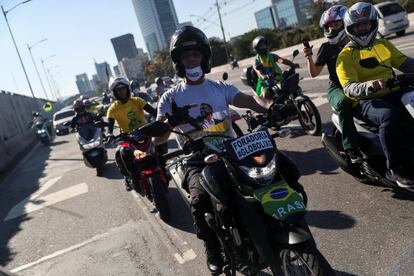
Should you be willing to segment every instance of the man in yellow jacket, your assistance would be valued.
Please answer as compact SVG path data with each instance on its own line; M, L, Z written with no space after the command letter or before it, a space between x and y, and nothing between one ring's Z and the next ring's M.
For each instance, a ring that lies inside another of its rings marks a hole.
M400 111L399 107L401 94L385 86L385 81L392 77L392 68L396 68L405 73L414 73L414 59L408 57L403 54L390 42L384 39L376 39L378 24L377 13L374 7L368 3L360 2L353 5L346 13L344 20L346 32L350 39L348 45L342 50L337 59L337 75L346 95L354 100L355 112L360 114L365 119L379 126L380 141L387 160L387 171L386 176L389 180L395 182L401 187L407 188L414 187L414 181L407 177L401 163L401 147ZM360 61L368 58L376 58L382 66L369 69L361 66Z

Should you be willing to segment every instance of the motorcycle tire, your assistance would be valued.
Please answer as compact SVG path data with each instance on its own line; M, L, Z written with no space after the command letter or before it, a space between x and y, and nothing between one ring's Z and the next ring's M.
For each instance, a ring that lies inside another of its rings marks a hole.
M166 197L166 192L163 184L161 181L160 176L157 174L153 174L153 175L149 177L148 182L149 180L149 184L153 198L154 203L156 208L159 213L160 217L163 221L168 221L170 216L170 209L167 196Z
M242 131L238 125L234 122L232 122L232 127L238 138L239 137L240 137L244 135Z
M282 262L282 266L281 268L285 276L286 275L299 275L326 276L335 275L335 272L327 261L312 242L307 242L301 244L285 246L280 251L280 257Z
M320 135L322 127L321 119L320 114L317 108L311 100L307 99L305 100L300 102L299 101L297 105L299 121L302 127L308 135L310 135L315 136ZM314 126L312 127L308 126L310 122ZM304 109L306 110L302 110L302 107L306 108ZM314 119L314 123L312 119Z
M98 176L102 176L104 172L104 166L102 165L97 167L96 168L96 175Z

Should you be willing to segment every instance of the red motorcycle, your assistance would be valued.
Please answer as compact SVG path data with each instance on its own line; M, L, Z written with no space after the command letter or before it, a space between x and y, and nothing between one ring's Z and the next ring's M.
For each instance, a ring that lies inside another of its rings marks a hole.
M170 210L167 197L169 180L161 160L162 153L160 149L153 144L150 137L146 136L141 133L140 129L137 129L127 134L121 134L114 138L119 142L121 147L129 149L133 154L135 164L139 173L137 177L140 181L132 180L132 186L135 191L146 197L152 202L159 213L162 220L167 221L170 215Z

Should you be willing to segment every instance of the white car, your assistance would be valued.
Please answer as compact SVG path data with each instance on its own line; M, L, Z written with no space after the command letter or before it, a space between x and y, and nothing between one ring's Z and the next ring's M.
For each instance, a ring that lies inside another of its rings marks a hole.
M397 2L391 1L381 3L377 4L376 3L375 7L378 13L379 20L378 33L380 37L384 37L391 34L396 33L397 36L402 36L405 34L406 30L409 26L409 22L407 13L405 9Z
M69 128L66 126L64 126L64 123L69 122L71 122L72 119L76 114L73 108L63 108L63 109L55 113L53 117L53 124L55 129L56 135L62 135L69 134Z

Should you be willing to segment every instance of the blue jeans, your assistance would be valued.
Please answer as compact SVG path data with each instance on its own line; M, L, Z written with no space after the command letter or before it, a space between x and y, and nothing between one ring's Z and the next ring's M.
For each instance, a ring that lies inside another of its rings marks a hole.
M399 110L401 94L399 93L393 93L381 98L361 100L355 110L355 112L360 114L366 119L379 127L379 135L382 148L387 160L387 165L388 169L394 169L399 167L401 162L401 139L400 116L400 108Z

